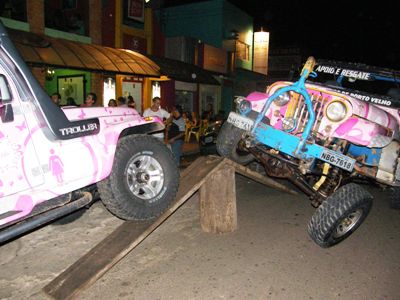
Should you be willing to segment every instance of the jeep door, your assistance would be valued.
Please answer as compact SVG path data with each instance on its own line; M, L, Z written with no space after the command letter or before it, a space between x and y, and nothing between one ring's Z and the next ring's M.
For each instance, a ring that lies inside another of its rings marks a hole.
M22 101L18 82L15 81L15 76L10 76L13 71L6 62L5 54L0 51L0 113L1 117L0 124L0 197L14 194L35 187L44 183L44 178L42 169L39 162L35 147L32 141L32 131L38 129L38 125L34 118L27 119L25 114L29 115L32 109L27 101Z

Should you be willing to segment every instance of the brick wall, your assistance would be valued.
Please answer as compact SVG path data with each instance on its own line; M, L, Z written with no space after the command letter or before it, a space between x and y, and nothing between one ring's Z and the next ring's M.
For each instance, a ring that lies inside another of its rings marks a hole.
M115 23L115 1L108 1L104 3L103 2L102 13L102 44L105 46L111 47L115 47L115 36L116 32Z
M44 27L45 29L44 20L44 0L27 0L26 4L27 12L27 20L30 26L30 31L39 34L44 34ZM46 86L45 85L45 73L42 68L32 67L31 71L42 87Z
M98 106L102 106L103 104L104 99L103 98L103 87L104 87L103 83L104 79L103 80L103 75L98 73L92 73L91 76L91 91L89 92L94 92L97 96L97 101L95 105Z
M44 33L44 27L45 29L44 20L44 0L27 0L27 16L28 22L30 25L30 31L35 33L42 34Z
M39 82L42 87L46 86L45 85L45 73L43 69L42 68L34 67L30 69L32 70L31 71L35 77Z
M89 0L89 36L91 37L93 45L94 44L101 44L102 42L102 1L100 0Z
M92 39L92 43L102 45L102 0L89 0L89 35ZM100 106L103 105L103 75L96 73L92 73L91 80L91 92L96 93L97 97L97 101L96 106Z

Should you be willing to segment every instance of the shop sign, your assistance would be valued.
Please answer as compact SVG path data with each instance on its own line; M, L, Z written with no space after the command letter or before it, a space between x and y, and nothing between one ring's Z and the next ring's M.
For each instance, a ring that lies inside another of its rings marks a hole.
M144 0L128 0L128 18L141 22L144 22Z
M269 32L265 32L261 31L263 32L255 32L254 35L254 50L253 67L253 71L267 75L268 73L268 61L269 39Z

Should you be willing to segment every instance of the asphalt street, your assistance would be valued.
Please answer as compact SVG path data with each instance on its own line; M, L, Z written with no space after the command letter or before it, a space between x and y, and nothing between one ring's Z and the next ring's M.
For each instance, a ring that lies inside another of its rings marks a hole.
M236 180L239 230L231 234L215 235L202 232L199 220L198 194L193 196L153 233L93 285L81 293L77 299L285 299L400 299L400 211L389 209L387 195L376 188L368 187L375 199L372 211L364 223L352 236L335 247L322 249L312 242L305 229L314 210L303 195L287 195L237 175ZM52 224L0 247L0 299L46 299L41 291L43 287L115 229L122 221L112 216L98 201L78 219L66 225Z

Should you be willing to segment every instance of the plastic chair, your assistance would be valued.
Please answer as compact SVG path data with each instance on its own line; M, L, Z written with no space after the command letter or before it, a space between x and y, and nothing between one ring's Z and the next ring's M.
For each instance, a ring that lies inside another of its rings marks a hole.
M192 135L194 135L198 143L200 140L200 136L203 135L208 126L208 120L202 120L200 125L199 126L195 126L190 128L188 134L186 141L189 142Z
M190 131L193 127L192 123L190 122L186 122L185 125L185 134L184 141L187 142L189 141L189 135Z

